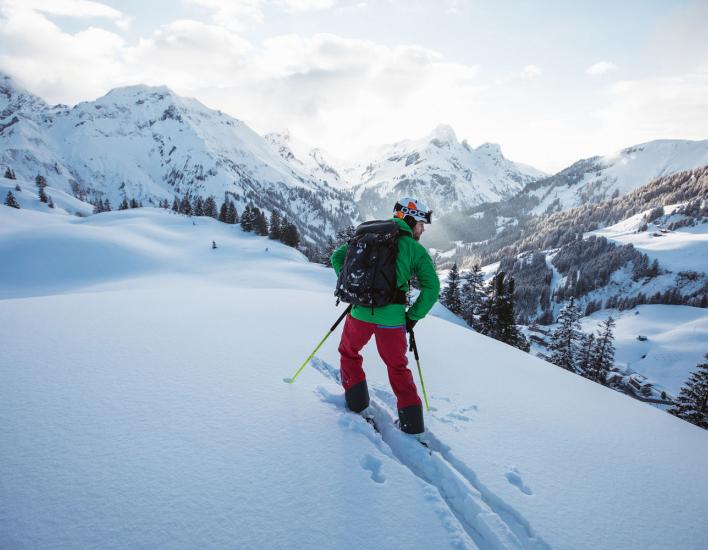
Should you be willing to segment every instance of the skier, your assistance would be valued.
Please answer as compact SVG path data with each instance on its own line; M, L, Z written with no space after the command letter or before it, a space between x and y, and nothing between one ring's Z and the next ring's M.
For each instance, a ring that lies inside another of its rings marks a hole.
M345 391L345 398L348 408L355 412L361 412L370 404L366 376L362 368L363 358L359 352L374 335L379 354L387 367L390 384L396 396L400 429L408 434L422 434L424 430L422 405L411 372L408 368L406 332L411 332L416 323L428 313L439 297L440 283L431 258L426 249L418 242L427 224L431 222L432 211L416 199L403 198L394 205L393 219L399 236L394 242L397 247L395 258L395 274L397 299L386 305L353 305L351 312L346 319L339 348L341 381ZM348 258L347 253L349 245L345 243L331 254L331 263L338 276ZM414 304L406 311L406 297L409 287L409 281L413 275L417 276L421 291ZM366 222L356 232L368 224L378 222Z

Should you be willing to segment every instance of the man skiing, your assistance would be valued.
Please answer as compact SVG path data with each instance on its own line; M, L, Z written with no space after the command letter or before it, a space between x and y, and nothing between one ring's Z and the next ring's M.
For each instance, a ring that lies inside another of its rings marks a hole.
M355 412L361 412L370 404L366 376L362 368L363 358L359 352L374 335L379 354L387 367L390 384L397 398L397 407L401 431L411 434L420 434L424 432L422 405L411 372L408 368L406 332L411 332L416 323L428 313L439 297L440 283L431 258L426 249L418 242L427 224L431 222L432 211L416 199L403 198L394 205L393 225L397 232L395 262L396 297L391 304L377 306L373 305L353 305L351 312L346 319L339 348L341 379L348 408ZM331 257L332 266L341 280L340 272L348 259L347 255L349 244L345 244L334 251ZM418 279L420 293L414 304L406 311L406 294L409 288L409 281L414 274Z

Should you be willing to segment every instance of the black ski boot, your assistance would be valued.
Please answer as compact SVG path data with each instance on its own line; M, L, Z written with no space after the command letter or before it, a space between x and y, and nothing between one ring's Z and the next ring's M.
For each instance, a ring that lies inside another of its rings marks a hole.
M347 407L353 412L359 413L368 407L370 402L369 397L368 386L366 380L364 380L345 391L345 398Z
M399 426L402 431L411 435L422 434L425 430L424 425L422 407L421 405L414 405L398 410L399 420Z

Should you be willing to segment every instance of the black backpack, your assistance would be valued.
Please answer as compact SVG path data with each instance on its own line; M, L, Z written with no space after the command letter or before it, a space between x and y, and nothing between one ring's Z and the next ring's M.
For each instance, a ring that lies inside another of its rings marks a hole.
M396 262L398 251L398 240L402 235L406 235L394 220L375 221L363 222L356 228L355 235L348 241L349 247L337 281L335 296L341 301L354 305L376 307L397 303L406 304L406 293L399 289L396 280Z

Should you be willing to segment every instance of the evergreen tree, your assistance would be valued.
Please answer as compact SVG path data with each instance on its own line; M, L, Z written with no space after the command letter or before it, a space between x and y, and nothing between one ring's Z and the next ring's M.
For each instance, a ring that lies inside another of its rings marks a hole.
M16 178L16 176L13 170L9 167L7 167L5 173L4 172L4 177L7 179L15 180Z
M241 217L241 227L243 231L249 232L254 229L254 213L251 205L247 205L244 210Z
M589 376L589 368L591 363L592 355L595 344L595 336L591 333L582 336L577 358L575 363L577 372L588 379Z
M498 302L497 306L499 327L499 339L504 342L511 344L514 342L514 336L515 324L513 306L513 293L515 285L513 277L506 280L506 275L501 272L501 288L498 294Z
M281 241L288 246L295 248L299 245L300 241L300 236L296 226L289 222L285 222L282 233Z
M191 216L193 212L192 204L188 195L184 195L180 203L179 208L179 212L188 216Z
M140 205L139 205L137 200L135 198L131 198L129 204L131 209L139 208Z
M496 339L498 335L498 291L503 289L503 279L501 282L498 273L489 282L486 289L484 299L481 307L479 323L479 329L481 333Z
M281 224L281 219L280 215L278 211L274 209L271 214L270 218L269 229L269 238L273 240L279 240L281 236L282 231Z
M21 192L21 188L19 184L17 184L15 185L15 189L17 192Z
M119 206L119 210L125 210L129 209L129 204L127 198L124 197L123 200Z
M460 315L462 312L462 306L460 292L460 278L458 270L457 263L454 263L448 274L446 281L446 286L441 295L440 302L452 312L456 315Z
M45 177L41 175L37 175L35 179L35 182L38 188L47 187L47 182Z
M599 326L595 345L592 352L587 377L596 382L604 385L607 379L607 375L614 365L614 352L615 354L613 329L616 323L611 315Z
M691 423L708 430L708 354L705 354L706 361L697 365L696 371L692 372L688 380L681 389L674 406L668 410L668 412Z
M200 217L204 215L204 204L203 200L201 196L198 196L195 202L194 209L194 215L198 217Z
M264 213L256 206L254 209L254 220L253 225L255 233L260 236L268 236L268 227L266 218Z
M179 203L176 197L173 199L172 210L172 211L177 212L179 212Z
M108 212L112 211L112 208L109 199L106 198L103 202L103 210L104 212Z
M463 319L471 326L478 330L479 324L476 317L480 314L482 304L484 299L484 287L483 274L478 263L476 263L471 270L461 277L462 281L460 296Z
M93 213L93 214L97 214L103 212L103 202L100 200L99 200L94 204Z
M12 192L8 190L4 204L9 207L20 209L20 206Z
M216 203L213 196L209 196L205 201L204 206L204 215L217 219L218 217L218 213Z
M562 309L559 315L558 322L558 326L552 334L551 338L550 347L551 351L550 362L572 372L576 372L575 359L579 340L581 336L580 327L580 314L572 296Z
M49 198L45 191L45 187L39 187L39 191L38 196L39 194L39 200L43 203L47 203L49 202Z
M501 270L492 279L487 288L487 293L480 310L479 329L481 333L518 348L527 351L531 348L527 339L518 330L515 323L513 295L514 289L514 278L506 279L506 274Z
M220 211L218 216L218 220L224 223L227 223L228 217L228 211L229 205L227 201L224 201L220 207Z
M50 195L48 198L48 207L52 209L56 207L55 206L51 197Z
M233 201L229 200L226 215L226 223L233 225L238 223L238 216L235 204Z

